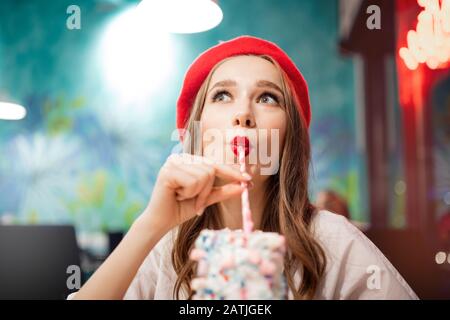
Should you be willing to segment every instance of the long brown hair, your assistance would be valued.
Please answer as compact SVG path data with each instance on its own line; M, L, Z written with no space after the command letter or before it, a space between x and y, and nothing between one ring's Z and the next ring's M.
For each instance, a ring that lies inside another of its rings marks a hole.
M295 299L312 299L320 282L326 266L326 259L324 251L316 240L310 227L315 208L310 202L308 196L308 177L310 158L310 144L308 130L304 121L298 111L298 102L289 79L277 62L269 56L261 55L260 57L272 62L278 70L281 76L287 122L287 127L284 146L281 153L279 169L277 173L269 177L265 195L261 198L266 200L261 223L261 230L267 232L277 232L285 236L288 250L284 263L284 272L289 288L292 292ZM190 219L179 226L172 253L172 261L174 269L178 276L173 291L174 298L179 299L181 290L185 290L190 300L194 293L190 286L190 282L194 277L196 270L196 263L189 259L189 254L199 233L205 228L214 229L224 228L217 204L206 208L201 216ZM202 113L208 87L213 73L227 58L216 65L211 71L203 83L197 94L186 128L190 138L194 136L194 121L199 121ZM301 275L302 281L297 288L294 282L294 275L298 270ZM194 144L185 141L185 152L194 153Z

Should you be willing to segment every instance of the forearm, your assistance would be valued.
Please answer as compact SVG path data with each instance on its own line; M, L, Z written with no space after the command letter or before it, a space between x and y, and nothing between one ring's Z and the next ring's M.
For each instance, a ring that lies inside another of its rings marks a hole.
M162 237L166 233L144 218L140 217L132 226L121 242L106 260L75 295L73 299L123 299L126 292L141 264L149 253Z

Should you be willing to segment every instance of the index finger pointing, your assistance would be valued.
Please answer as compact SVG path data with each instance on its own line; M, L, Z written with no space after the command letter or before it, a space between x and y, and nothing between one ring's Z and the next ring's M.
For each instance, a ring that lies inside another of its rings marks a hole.
M212 165L216 171L215 175L221 178L229 179L241 181L249 181L252 179L250 175L246 173L242 173L239 171L229 166L222 164L218 164L216 163Z

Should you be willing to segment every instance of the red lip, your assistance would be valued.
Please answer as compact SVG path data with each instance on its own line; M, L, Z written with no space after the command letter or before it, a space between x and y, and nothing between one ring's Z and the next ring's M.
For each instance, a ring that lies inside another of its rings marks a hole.
M239 156L239 147L244 147L245 155L247 157L250 151L250 142L248 138L244 136L237 136L233 138L231 142L231 146L233 153L237 156Z

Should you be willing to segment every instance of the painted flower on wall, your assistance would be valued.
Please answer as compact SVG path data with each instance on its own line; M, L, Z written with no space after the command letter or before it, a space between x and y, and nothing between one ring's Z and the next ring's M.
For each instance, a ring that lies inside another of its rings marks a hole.
M75 177L82 165L79 160L80 144L75 137L61 136L52 137L39 133L29 135L20 135L11 141L8 148L8 162L3 164L4 168L0 185L0 189L4 190L9 197L15 199L16 207L7 209L16 211L19 221L24 222L43 222L48 223L66 221L70 220L62 199L71 195L74 188Z

